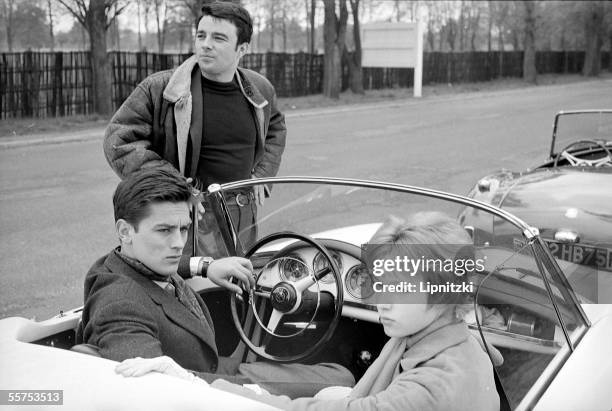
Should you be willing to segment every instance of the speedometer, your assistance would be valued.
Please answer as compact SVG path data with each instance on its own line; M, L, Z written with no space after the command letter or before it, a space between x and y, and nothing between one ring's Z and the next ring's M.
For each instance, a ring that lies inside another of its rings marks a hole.
M286 281L290 281L294 282L306 277L309 273L309 269L308 267L302 258L296 255L289 255L284 257L279 258L279 266L281 278Z
M371 297L373 294L373 282L366 266L362 264L360 264L351 268L347 274L346 279L346 287L349 294L358 299L365 299Z
M319 252L315 257L313 263L313 268L315 274L320 271L328 267L329 267L329 262L323 253ZM342 272L342 257L338 252L332 251L330 253L340 273ZM330 273L324 276L321 280L324 283L332 283L334 280L333 274Z

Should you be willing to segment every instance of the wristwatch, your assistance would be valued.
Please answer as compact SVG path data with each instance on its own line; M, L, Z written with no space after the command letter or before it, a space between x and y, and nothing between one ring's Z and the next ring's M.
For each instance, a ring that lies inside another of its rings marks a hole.
M190 258L190 272L192 276L199 276L206 277L206 273L210 264L214 261L213 257L206 256L204 257L194 257Z

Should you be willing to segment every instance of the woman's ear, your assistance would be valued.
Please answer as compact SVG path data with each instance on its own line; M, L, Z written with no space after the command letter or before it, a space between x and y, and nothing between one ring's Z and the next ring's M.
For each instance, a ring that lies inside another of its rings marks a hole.
M123 219L118 219L115 224L118 237L121 244L131 244L133 236L135 231L134 227L130 223Z

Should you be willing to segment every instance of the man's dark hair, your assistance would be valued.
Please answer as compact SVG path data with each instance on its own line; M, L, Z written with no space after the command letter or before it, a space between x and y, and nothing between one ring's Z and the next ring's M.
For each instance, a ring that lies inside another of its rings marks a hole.
M113 197L114 214L115 220L123 219L132 225L137 229L140 222L150 214L150 204L162 202L190 202L192 198L191 188L184 177L177 172L156 168L151 168L136 172L120 182L115 191Z
M243 43L250 43L253 31L253 26L251 17L248 11L240 5L232 2L223 1L206 4L201 8L201 15L198 20L198 24L203 16L210 16L217 19L227 20L236 26L237 30L237 46Z

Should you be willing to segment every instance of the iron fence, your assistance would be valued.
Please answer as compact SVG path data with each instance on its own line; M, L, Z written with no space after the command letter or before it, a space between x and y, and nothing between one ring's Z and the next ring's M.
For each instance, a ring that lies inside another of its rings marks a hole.
M18 53L1 53L0 58L0 118L37 117L50 117L92 113L92 80L90 56L89 52L28 52ZM523 52L519 51L495 52L459 52L455 53L433 52L424 53L423 84L487 81L501 77L522 77ZM291 97L321 93L323 76L323 55L303 53L260 53L243 56L241 65L261 73L269 79L275 87L279 97ZM116 110L141 80L155 72L176 67L191 54L163 54L143 52L110 52L112 79L111 99ZM582 69L585 52L571 51L547 51L536 53L536 65L538 73L579 73ZM363 83L365 89L375 89L413 86L413 69L383 68L363 68ZM611 63L610 52L602 53L601 69L609 69ZM348 67L343 65L343 89L348 88Z

